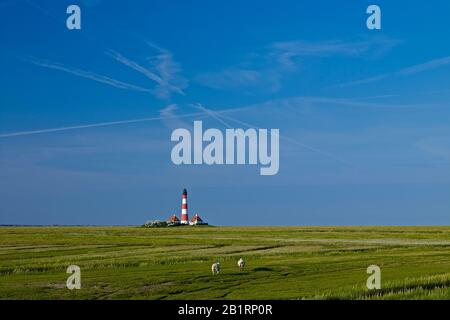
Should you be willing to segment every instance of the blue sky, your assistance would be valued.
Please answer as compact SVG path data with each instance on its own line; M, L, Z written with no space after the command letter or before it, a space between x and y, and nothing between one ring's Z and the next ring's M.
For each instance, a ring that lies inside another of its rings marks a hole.
M149 219L162 219L180 212L182 188L188 188L190 214L198 213L213 225L450 225L450 81L449 2L394 1L133 1L133 5L118 1L86 0L71 1L1 0L0 8L0 224L140 224ZM182 127L191 128L194 120L202 120L205 127L225 129L223 123L194 107L199 102L207 109L225 111L223 120L239 129L245 123L264 128L279 128L282 135L288 138L280 141L280 172L274 176L260 176L257 166L175 166L170 159L172 130ZM70 3L81 6L82 29L70 31L65 27L66 9ZM366 7L377 3L382 9L382 30L366 29Z

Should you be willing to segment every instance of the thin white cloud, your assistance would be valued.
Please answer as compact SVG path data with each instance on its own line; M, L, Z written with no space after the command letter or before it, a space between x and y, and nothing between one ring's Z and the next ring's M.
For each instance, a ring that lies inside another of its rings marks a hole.
M447 108L448 106L445 102L444 104L436 103L438 104L424 103L414 103L400 104L396 103L374 102L369 102L363 101L372 99L372 97L362 98L351 98L307 97L292 97L294 98L281 99L281 101L284 101L287 105L292 104L296 104L304 102L308 102L312 104L321 105L337 106L352 107L369 108L378 109L396 109L401 110L420 109L424 108L428 109L433 108ZM378 97L383 99L383 96Z
M169 81L178 81L185 82L185 79L176 79L180 78L178 74L181 70L179 63L175 61L172 53L168 50L160 47L151 42L146 41L147 45L152 48L156 50L158 54L147 59L153 62L155 68L159 73L164 80Z
M154 43L148 42L147 43L152 49L157 51L157 54L146 59L152 64L150 68L145 67L141 64L128 58L121 54L113 50L109 50L105 53L122 64L140 73L157 84L156 88L154 92L158 98L169 98L171 93L176 93L181 95L185 95L183 90L187 85L187 81L179 75L180 69L179 64L173 60L173 56L169 51L153 44Z
M53 62L46 60L39 59L32 57L25 60L38 66L52 69L61 71L77 76L89 79L94 81L112 86L117 88L136 91L143 92L152 93L151 89L146 88L125 82L102 75L98 74L92 72L74 68L71 68L59 63Z
M250 87L255 85L259 83L264 80L260 72L253 70L235 67L231 67L217 72L207 72L198 76L197 79L201 83L213 88L219 89L224 88L235 88Z
M371 77L353 81L345 82L340 84L329 86L329 88L341 88L359 85L367 84L377 82L381 80L383 80L390 77L392 75L390 74L381 74L383 75L379 75Z
M321 41L317 42L299 41L286 41L273 43L264 49L262 53L257 53L249 54L247 58L242 63L216 71L200 73L195 79L201 84L216 89L232 90L239 89L264 89L265 92L276 92L281 88L283 77L296 71L298 67L307 58L311 58L337 56L360 56L364 54L372 58L382 55L393 47L400 43L400 41L386 38L377 38L372 40L347 42L341 41Z
M223 69L219 71L202 73L195 77L195 80L202 85L215 89L224 90L238 90L242 93L248 93L255 89L264 89L264 92L271 93L279 91L281 84L282 75L284 72L275 65L261 68L261 69L236 66Z
M378 38L373 40L361 41L353 41L347 42L339 40L314 42L302 41L293 41L275 42L270 47L270 55L274 57L282 65L289 69L296 69L297 62L293 59L300 57L318 57L341 56L357 56L368 53L373 56L380 56L392 48L400 43L400 41L386 38Z
M215 111L208 109L204 107L197 103L197 107L204 111L208 115L213 118L225 125L226 127L231 128L231 127L224 119L237 123L244 126L248 128L252 128L261 129L260 127L237 119L223 114L220 114ZM310 151L321 155L325 157L329 158L346 165L353 166L350 163L337 157L334 155L329 153L310 146L290 137L280 134L280 139L287 141Z
M173 111L177 109L177 105L170 105L160 111L160 116L154 117L144 118L125 120L105 122L69 126L53 128L48 128L37 130L22 131L6 133L0 134L0 138L4 138L20 136L33 135L37 134L50 133L73 130L99 127L103 127L129 124L152 121L163 120L187 118L197 116L203 115L203 112L196 112L180 114L175 114ZM216 113L229 113L238 112L250 109L250 107L241 107L243 108L238 108L223 110L216 111Z
M69 67L63 64L34 57L29 57L24 60L39 66L61 71L77 76L81 77L122 89L151 93L159 98L165 99L170 97L171 93L176 93L181 95L185 95L183 90L187 85L187 80L179 75L180 67L173 59L172 54L168 51L149 43L153 49L158 51L158 54L149 58L151 66L151 68L147 68L136 62L113 50L107 50L105 53L115 60L128 67L142 74L147 78L156 83L156 88L152 89L143 87L85 70Z
M332 87L345 87L370 83L372 83L392 77L399 76L406 76L424 72L446 66L450 64L450 56L442 58L435 59L424 63L418 64L408 67L401 69L395 72L382 74L375 76L358 80L343 83L331 86Z
M215 114L215 112L204 107L199 103L197 103L193 106L196 107L196 108L201 110L204 112L209 116L216 120L222 124L227 128L231 129L232 128L231 125L230 125L220 117Z
M351 55L358 54L367 50L370 46L370 42L351 42L347 43L342 41L328 41L318 42L296 41L286 41L284 42L276 42L271 45L272 48L283 52L285 51L304 56L312 56L335 54L340 54Z
M106 52L106 53L117 61L141 73L147 77L147 78L156 82L159 84L163 83L162 79L157 75L144 67L135 62L112 50L110 50Z
M178 106L175 104L170 104L165 107L159 110L159 113L161 117L174 116L174 111L178 110Z
M56 128L52 128L37 130L24 131L0 134L0 138L14 137L17 136L31 135L45 133L51 133L55 132L72 130L99 127L104 127L108 126L128 124L142 122L159 120L163 117L154 117L150 118L146 118L127 120L120 121L104 122L91 124L81 125L69 126Z
M441 67L446 66L450 64L450 56L444 58L436 59L429 61L425 63L414 65L414 66L403 69L396 73L399 75L409 75L418 73L430 70Z
M161 117L161 120L164 126L169 129L184 128L189 128L192 126L191 125L181 119L177 114L179 114L179 108L177 104L170 104L165 107L159 110L159 113ZM198 116L201 113L197 113Z

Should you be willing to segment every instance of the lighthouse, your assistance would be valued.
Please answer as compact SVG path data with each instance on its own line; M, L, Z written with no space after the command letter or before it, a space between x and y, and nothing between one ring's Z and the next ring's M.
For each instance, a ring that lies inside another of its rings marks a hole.
M181 224L183 224L188 225L189 223L187 208L187 191L188 190L184 189L182 195L182 202L181 219Z

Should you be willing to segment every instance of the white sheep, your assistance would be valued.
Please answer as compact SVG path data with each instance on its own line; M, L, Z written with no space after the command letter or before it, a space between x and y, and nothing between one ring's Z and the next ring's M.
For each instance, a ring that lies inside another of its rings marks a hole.
M240 271L243 271L245 266L245 261L241 258L240 258L237 263L238 267L239 267Z
M214 275L215 275L219 273L220 271L220 263L218 262L214 263L213 263L211 268L213 276Z

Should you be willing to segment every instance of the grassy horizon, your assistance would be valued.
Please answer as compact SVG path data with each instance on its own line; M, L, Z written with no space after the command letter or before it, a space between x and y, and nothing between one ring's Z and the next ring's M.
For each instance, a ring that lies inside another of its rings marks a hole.
M318 226L314 227L280 226L195 226L176 228L145 228L134 226L5 226L0 228L0 299L450 299L450 227L444 226L409 227L387 226ZM382 290L370 291L365 287L367 277L366 268L373 264L380 266L382 274ZM81 290L68 290L65 285L67 277L66 268L72 264L80 266L82 286ZM221 261L222 269L220 275L212 276L210 267L214 261ZM244 272L239 272L236 262L242 256L247 264Z

